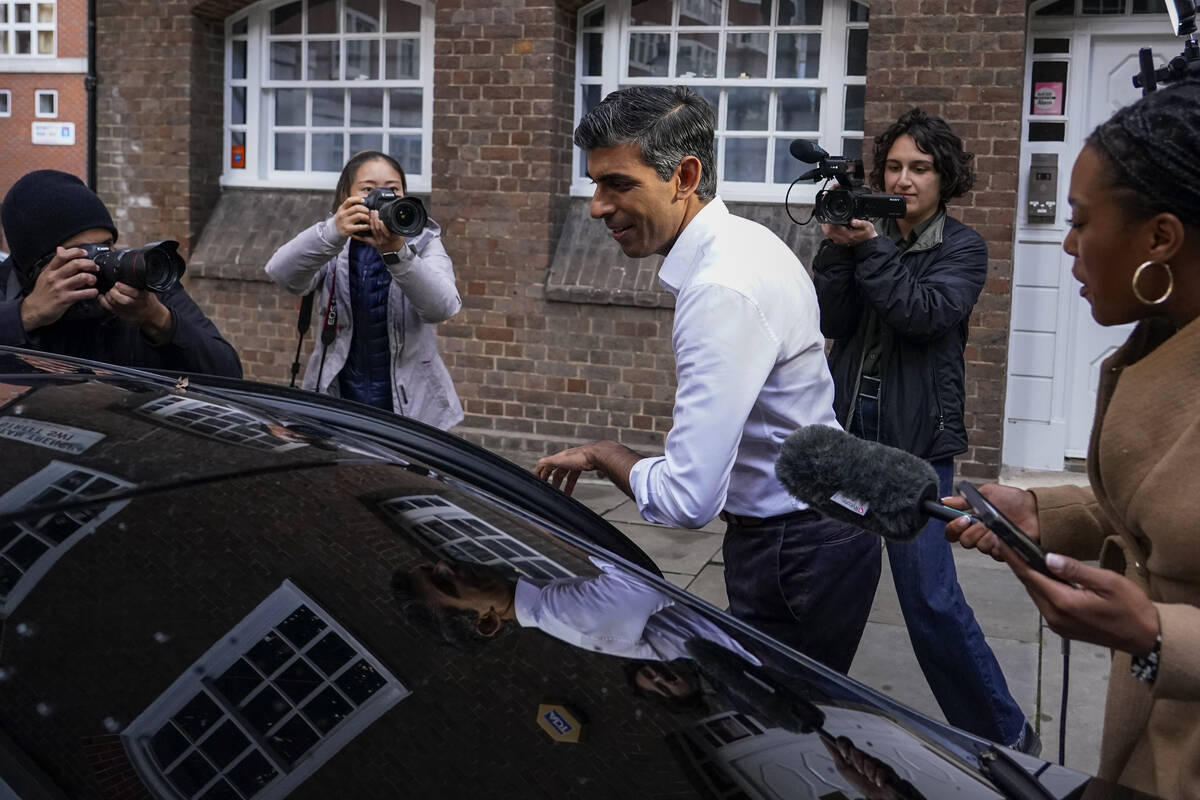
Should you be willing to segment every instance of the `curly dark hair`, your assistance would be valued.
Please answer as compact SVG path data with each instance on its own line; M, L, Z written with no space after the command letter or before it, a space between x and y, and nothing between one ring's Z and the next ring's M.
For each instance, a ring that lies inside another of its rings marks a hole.
M1090 134L1086 142L1110 168L1109 186L1122 193L1127 219L1140 220L1165 212L1173 214L1186 226L1195 230L1200 223L1200 118L1200 79L1191 78L1162 88L1119 110Z
M887 129L874 139L873 162L869 178L872 186L878 191L884 191L884 172L888 154L896 140L903 135L911 135L919 150L933 157L933 167L940 177L940 199L943 206L951 199L965 195L975 183L974 154L965 150L961 139L942 118L929 114L919 107L912 109L901 116Z

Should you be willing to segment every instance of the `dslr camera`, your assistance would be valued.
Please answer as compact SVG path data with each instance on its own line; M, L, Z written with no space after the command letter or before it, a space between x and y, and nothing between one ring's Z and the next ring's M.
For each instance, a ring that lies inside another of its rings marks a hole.
M138 289L147 289L156 293L165 293L177 285L185 270L185 262L177 253L178 241L167 240L148 244L140 248L117 249L101 244L81 244L76 246L85 251L87 257L98 266L96 288L102 294L112 288L115 283L121 282Z
M398 196L395 190L387 188L375 188L364 199L363 204L370 210L377 210L381 220L390 232L398 236L411 237L420 233L427 224L428 215L419 198Z
M842 156L831 156L823 149L807 140L798 139L791 142L790 152L793 157L805 163L817 163L818 166L797 178L796 182L807 180L836 180L837 188L820 190L815 197L813 216L822 223L848 225L852 219L885 218L903 218L907 212L906 199L900 195L870 193L864 186L863 161Z

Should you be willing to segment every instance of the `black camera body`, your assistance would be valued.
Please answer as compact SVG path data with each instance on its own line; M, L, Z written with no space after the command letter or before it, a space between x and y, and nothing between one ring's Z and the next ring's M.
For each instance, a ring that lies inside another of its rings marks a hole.
M368 209L378 211L381 220L390 232L398 236L411 237L421 233L428 221L428 214L420 200L415 197L399 196L395 190L381 187L373 189L362 202Z
M820 190L815 197L813 216L822 223L848 225L852 219L885 218L903 218L907 213L907 200L901 195L871 193L864 186L864 170L862 161L841 156L831 156L820 147L806 140L797 139L790 144L790 152L796 159L806 163L817 163L817 167L800 176L797 180L836 180L837 188Z
M84 250L87 258L93 261L98 267L96 287L100 293L108 292L118 281L138 289L147 289L156 293L164 293L175 287L185 271L184 261L178 254L178 241L151 242L143 247L117 250L108 245L100 244L81 244L76 246Z

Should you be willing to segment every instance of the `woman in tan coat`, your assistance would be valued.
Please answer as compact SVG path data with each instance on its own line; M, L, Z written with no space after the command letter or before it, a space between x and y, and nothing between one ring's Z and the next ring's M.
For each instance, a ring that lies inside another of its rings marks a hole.
M1060 487L1027 491L991 484L982 492L1049 552L1046 565L1066 583L1054 581L1031 569L984 528L965 519L947 526L947 536L1004 559L1021 579L1049 625L1060 635L1113 648L1099 776L1165 798L1200 799L1200 319L1200 83L1193 81L1159 90L1117 113L1093 132L1073 168L1069 198L1073 216L1064 249L1075 258L1073 272L1100 325L1140 322L1125 344L1103 363L1088 459L1090 488ZM1088 566L1075 559L1098 559L1101 567Z

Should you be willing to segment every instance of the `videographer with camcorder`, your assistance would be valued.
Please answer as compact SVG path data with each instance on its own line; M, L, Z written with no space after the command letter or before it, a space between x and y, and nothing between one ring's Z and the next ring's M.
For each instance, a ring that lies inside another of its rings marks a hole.
M842 224L822 223L825 237L813 264L823 334L833 341L828 360L835 384L835 414L849 433L905 450L929 461L938 473L941 495L951 495L955 456L967 449L964 421L964 354L969 318L987 275L987 247L977 232L946 214L947 202L968 192L974 183L973 158L944 120L914 107L875 139L871 185L905 198L904 216L879 220L851 219ZM1029 752L1040 750L1040 742L1008 690L1004 676L958 584L951 551L944 538L944 524L933 519L913 541L887 541L888 560L914 651L936 699L950 723L995 742Z
M267 274L288 292L303 296L320 289L315 316L318 334L303 380L303 387L399 413L445 430L462 421L463 412L449 374L438 353L435 324L453 316L462 308L451 261L442 244L440 226L428 217L420 200L408 197L405 173L395 158L378 151L362 151L349 159L336 186L331 216L302 231L274 254L265 267Z
M243 372L237 354L178 282L185 268L174 241L157 242L135 249L116 249L117 229L104 203L78 177L52 169L28 173L13 184L5 198L0 216L12 255L0 265L0 343L132 367L201 373L240 378Z

